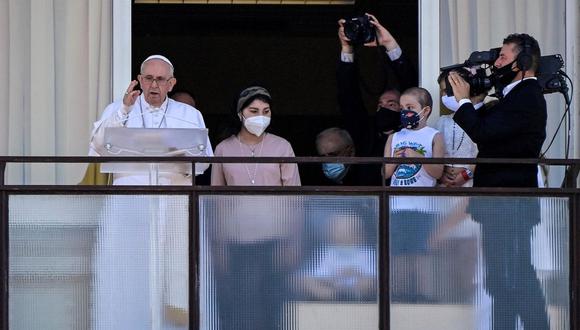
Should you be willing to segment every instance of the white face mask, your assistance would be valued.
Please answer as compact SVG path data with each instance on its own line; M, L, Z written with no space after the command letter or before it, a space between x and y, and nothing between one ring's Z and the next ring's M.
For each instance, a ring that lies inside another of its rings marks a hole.
M441 98L441 100L444 106L451 111L455 112L456 111L459 109L459 104L456 99L455 96L451 96L443 95Z
M254 117L244 118L243 123L246 129L252 134L257 136L261 136L270 123L270 117L264 116L252 116Z

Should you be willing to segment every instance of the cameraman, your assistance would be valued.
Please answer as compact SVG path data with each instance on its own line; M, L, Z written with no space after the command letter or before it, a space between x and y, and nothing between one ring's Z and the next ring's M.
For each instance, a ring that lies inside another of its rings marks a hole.
M345 26L346 20L342 19L338 21L339 26L338 35L341 46L341 54L337 70L337 83L338 103L346 129L351 135L355 145L356 155L360 157L371 156L382 157L388 135L400 129L400 91L418 85L418 76L415 68L403 53L396 40L386 28L382 26L374 15L365 14L376 36L376 41L363 45L367 47L375 47L379 46L386 51L385 62L381 64L391 67L399 83L399 90L390 88L385 90L378 98L375 115L371 117L365 108L360 88L359 73L354 51L355 47L353 42L345 36ZM376 185L381 185L381 165L371 166L368 181Z
M478 146L480 158L538 158L546 135L546 103L536 77L540 55L540 50L537 40L526 34L512 34L504 39L502 48L492 70L492 78L504 86L502 99L492 107L475 110L469 98L470 85L456 73L450 72L449 81L460 106L453 119L461 126ZM486 270L485 277L485 286L493 301L493 329L515 329L519 315L525 329L549 329L545 298L531 260L530 242L533 227L540 223L540 205L537 199L527 197L502 199L496 198L478 197L471 200L468 208L474 219L481 224L483 252ZM533 164L477 164L474 176L474 187L537 187L537 166Z

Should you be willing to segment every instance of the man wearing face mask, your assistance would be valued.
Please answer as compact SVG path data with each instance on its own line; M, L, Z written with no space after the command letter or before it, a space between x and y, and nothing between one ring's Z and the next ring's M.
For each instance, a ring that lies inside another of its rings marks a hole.
M389 135L400 129L400 106L399 102L400 94L399 90L403 90L418 85L418 76L415 68L402 51L396 40L386 28L382 26L375 16L368 14L367 15L376 32L376 42L363 45L367 47L376 47L385 53L382 57L386 59L384 64L395 74L399 89L389 88L385 89L378 99L374 116L369 116L364 104L360 86L358 65L355 59L355 45L344 35L344 19L339 20L338 34L341 47L341 54L337 69L337 88L339 108L343 117L346 130L350 133L356 150L356 156L362 157L369 156L383 156L384 146ZM360 184L364 184L381 185L381 165L369 167L365 175L371 178L363 180Z
M546 135L546 124L547 118L546 103L536 77L540 56L540 47L534 38L526 34L510 34L503 42L499 57L494 64L493 73L498 81L505 87L500 91L503 96L497 104L487 109L476 110L469 98L470 85L456 73L450 73L449 80L460 106L453 118L478 145L480 158L538 158ZM540 205L537 199L526 197L504 199L479 197L471 200L468 209L475 220L481 224L485 268L485 287L493 300L493 329L515 329L519 318L526 329L549 329L545 298L531 260L530 242L532 230L540 221ZM474 176L474 187L537 187L537 166L533 164L478 164Z
M324 181L319 184L328 185L377 185L376 178L368 173L374 169L373 165L362 164L323 163L322 168L324 176ZM354 157L356 153L356 149L353 140L347 130L336 127L326 129L318 134L316 140L316 148L319 155L327 157Z

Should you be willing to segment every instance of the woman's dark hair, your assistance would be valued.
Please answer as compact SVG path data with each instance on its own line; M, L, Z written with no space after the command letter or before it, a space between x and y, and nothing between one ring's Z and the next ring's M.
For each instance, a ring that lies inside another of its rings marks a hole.
M451 70L441 72L437 78L437 82L440 83L448 78L450 72L454 72L458 73L461 77L467 81L469 78L471 74L467 68L462 67Z

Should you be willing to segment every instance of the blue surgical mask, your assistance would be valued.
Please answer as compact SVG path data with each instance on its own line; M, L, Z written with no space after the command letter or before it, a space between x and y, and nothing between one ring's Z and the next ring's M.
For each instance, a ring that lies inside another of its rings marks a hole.
M410 109L403 109L400 114L401 118L401 123L402 127L409 129L413 129L417 127L418 127L420 120L421 120L420 113L414 111Z
M344 164L340 163L323 163L322 166L323 172L325 176L329 179L338 183L345 176L346 172L346 167Z

